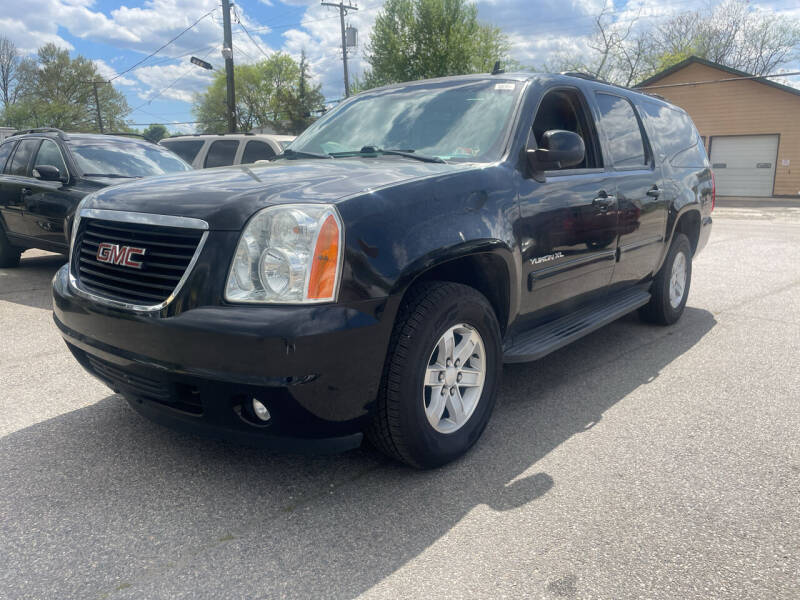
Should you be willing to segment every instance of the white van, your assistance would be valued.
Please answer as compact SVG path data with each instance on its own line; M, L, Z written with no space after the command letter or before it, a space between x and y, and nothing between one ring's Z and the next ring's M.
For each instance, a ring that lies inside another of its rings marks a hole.
M160 144L173 152L197 169L253 163L259 160L268 160L281 153L295 137L287 135L257 134L244 133L246 134L205 134L174 136L161 140Z

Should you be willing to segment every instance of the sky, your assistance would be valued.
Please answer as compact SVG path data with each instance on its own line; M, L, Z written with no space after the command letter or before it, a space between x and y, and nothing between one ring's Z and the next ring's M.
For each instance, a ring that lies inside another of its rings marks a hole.
M164 123L174 132L193 131L191 105L193 96L207 87L212 73L191 64L188 59L193 55L211 62L216 70L224 67L220 51L222 44L222 15L219 0L1 0L0 29L25 54L34 53L37 47L49 42L94 60L101 75L122 92L133 110L129 118L134 125ZM234 62L253 63L276 51L288 52L298 60L302 48L306 50L313 78L320 84L326 100L335 101L343 95L343 83L338 10L321 6L319 0L236 0L233 27ZM509 37L512 57L526 65L539 65L558 54L584 51L595 17L607 0L477 0L480 20L501 28ZM612 18L624 22L637 14L641 22L656 26L678 12L709 6L710 0L613 0ZM350 55L350 72L357 75L364 71L363 46L384 0L358 0L358 11L350 12L346 21L359 30L359 45ZM800 17L798 0L750 0L755 7ZM197 24L175 41L132 70L128 70L198 20ZM800 77L787 82L800 87ZM789 66L799 71L800 63Z

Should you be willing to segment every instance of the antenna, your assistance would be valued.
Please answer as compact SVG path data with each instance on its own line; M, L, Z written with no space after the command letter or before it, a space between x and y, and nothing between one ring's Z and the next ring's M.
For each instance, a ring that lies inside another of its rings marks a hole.
M496 75L505 73L505 70L501 68L501 63L498 59L495 63L491 73L492 75Z

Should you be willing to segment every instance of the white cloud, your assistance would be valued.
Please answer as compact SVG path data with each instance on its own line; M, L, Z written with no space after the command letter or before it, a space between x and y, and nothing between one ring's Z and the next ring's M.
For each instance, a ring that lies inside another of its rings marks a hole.
M134 71L136 77L144 86L138 95L142 100L149 101L157 97L177 100L185 102L192 102L195 93L203 91L211 82L213 76L210 72L190 64L187 61L179 64L148 66L143 67Z
M131 86L135 86L136 82L132 79L123 76L119 78L117 71L105 61L102 59L95 59L92 61L95 65L98 72L104 80L108 80L115 78L113 83L118 85Z

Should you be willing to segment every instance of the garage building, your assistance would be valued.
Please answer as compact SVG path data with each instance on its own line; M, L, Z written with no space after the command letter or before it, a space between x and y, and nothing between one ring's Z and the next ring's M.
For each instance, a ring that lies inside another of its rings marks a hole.
M655 93L686 110L693 119L706 145L716 178L717 194L721 196L797 196L800 192L800 90L763 78L740 79L752 75L697 57L691 57L637 85L643 91Z

